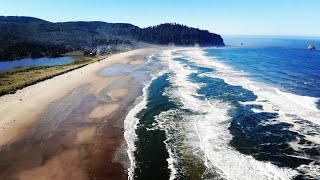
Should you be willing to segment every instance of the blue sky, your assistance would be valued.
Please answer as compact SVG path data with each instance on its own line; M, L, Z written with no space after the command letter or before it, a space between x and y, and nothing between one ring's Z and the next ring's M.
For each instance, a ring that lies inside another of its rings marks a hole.
M224 35L286 35L309 36L320 36L320 0L89 0L0 0L0 15L7 15L32 16L55 22L66 21L79 21L77 20L91 21L95 20L109 22L125 22L134 24L143 27L166 22L176 22L212 31Z

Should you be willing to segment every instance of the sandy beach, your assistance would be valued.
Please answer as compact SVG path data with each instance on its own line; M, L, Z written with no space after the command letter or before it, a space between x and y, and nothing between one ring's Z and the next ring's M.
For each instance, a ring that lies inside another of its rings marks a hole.
M126 155L122 152L124 147L123 128L123 119L137 97L141 95L142 83L130 76L127 72L103 75L102 71L107 72L115 65L125 65L134 67L143 65L155 51L154 49L141 49L113 55L103 60L28 87L18 91L17 93L0 97L0 179L128 179L125 170Z

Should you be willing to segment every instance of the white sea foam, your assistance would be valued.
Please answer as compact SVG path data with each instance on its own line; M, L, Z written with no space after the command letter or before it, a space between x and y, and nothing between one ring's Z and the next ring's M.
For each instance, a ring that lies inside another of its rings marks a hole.
M153 80L160 76L161 76L166 72L162 71L159 71L161 72L152 72L151 75L152 77L150 81L146 84L145 85L143 89L143 94L141 97L137 98L136 102L139 102L134 108L130 110L126 117L124 121L124 136L128 147L127 152L130 161L130 165L128 169L128 179L130 180L134 179L134 171L136 167L136 165L134 153L136 150L135 142L137 139L136 129L137 129L139 123L139 119L136 116L139 112L145 108L146 108L148 95L148 89L150 86ZM155 56L150 56L150 58L147 63L151 63L151 59Z
M172 75L169 79L173 86L173 88L166 94L179 103L181 103L184 108L190 110L196 114L192 115L188 115L184 116L184 127L187 133L187 142L193 149L194 154L204 160L207 170L203 177L208 179L208 175L214 173L218 173L220 177L228 179L289 179L296 174L296 171L286 168L281 168L267 162L258 161L250 156L244 155L230 147L229 143L232 137L228 129L230 124L227 112L231 107L227 104L216 100L200 100L201 95L197 94L197 91L201 85L194 83L189 80L189 75L196 71L189 67L184 65L177 61L175 61L171 54L178 51L167 51L162 58L162 60L167 62L169 68L172 72ZM230 68L223 66L218 66L221 68L230 69Z
M135 131L139 123L139 119L135 117L138 113L146 107L147 101L147 90L148 86L145 86L143 90L143 97L138 98L137 100L141 102L136 105L127 115L124 121L124 136L127 143L128 149L127 151L130 162L130 166L128 169L128 180L132 180L134 176L134 170L136 167L134 153L136 149L135 144L136 138L137 140L137 135Z
M192 50L185 51L182 53L189 57L188 60L202 66L206 67L210 67L218 71L217 73L208 73L203 75L224 79L226 83L231 85L240 86L252 91L259 97L263 99L269 100L272 104L276 106L283 111L287 113L294 114L302 118L314 122L312 123L320 124L320 111L317 107L316 102L320 100L319 98L304 96L297 95L290 93L284 92L276 88L271 87L254 81L246 77L244 73L236 70L220 62L213 58L206 56L204 52L200 49L194 49Z
M264 112L271 112L278 113L279 117L277 120L293 124L292 130L297 132L313 142L317 144L320 140L319 132L315 136L311 136L304 130L311 127L308 125L313 123L315 127L314 132L317 132L320 127L320 111L317 107L316 103L320 100L319 98L298 95L282 91L276 88L255 81L249 78L244 72L236 70L217 60L217 58L207 56L203 50L198 48L191 48L193 49L182 50L181 53L191 62L203 67L208 67L217 71L213 73L205 73L199 76L205 76L222 79L229 85L240 86L253 92L259 98L252 102L245 102L248 104L257 104L262 106ZM259 112L258 108L253 110ZM300 122L304 120L304 124Z
M315 145L320 145L320 135L319 130L320 126L320 112L316 104L319 98L298 95L282 91L264 84L256 82L247 77L245 73L236 70L228 66L214 58L206 56L204 52L200 49L190 49L181 52L188 57L188 60L198 65L205 67L211 67L217 71L214 73L206 73L201 75L204 76L223 79L228 84L236 86L241 86L253 92L258 97L255 101L242 103L248 105L253 104L262 106L264 110L252 109L257 112L271 112L279 114L277 120L280 122L285 122L290 123L294 126L291 130L303 135L306 140L313 142L311 145L302 145L298 143L299 138L295 141L289 143L293 149L298 151L307 148L311 148ZM319 165L312 164L300 166L297 170L307 174L314 178L319 178ZM307 156L300 158L311 158Z
M313 163L311 163L307 165L302 165L297 168L300 171L314 179L320 179L320 165L317 165Z
M159 129L164 131L166 135L166 139L164 142L166 146L167 151L169 155L169 156L167 159L168 164L168 168L170 171L170 175L169 179L172 180L176 179L176 178L178 171L176 167L177 163L178 163L176 155L174 152L173 146L169 142L173 140L174 136L171 131L177 129L176 124L172 118L177 112L177 110L169 110L159 114L159 115L155 117L155 119L157 123L156 125L158 128Z

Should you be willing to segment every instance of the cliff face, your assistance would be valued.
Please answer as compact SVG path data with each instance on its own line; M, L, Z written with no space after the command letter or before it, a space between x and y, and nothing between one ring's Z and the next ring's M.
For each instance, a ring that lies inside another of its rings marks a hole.
M50 49L53 45L62 52L70 50L93 50L100 46L132 45L141 42L152 44L156 44L165 45L169 44L182 45L193 45L198 44L202 46L224 46L223 40L220 35L212 33L206 30L197 29L178 24L163 24L156 26L145 28L140 28L131 24L121 23L110 23L94 21L92 22L66 22L54 23L32 17L0 16L0 59L9 58L12 53L28 54L24 49L33 49L33 54L40 54L36 52ZM35 48L30 47L30 44L41 44ZM28 48L22 47L28 43ZM60 52L55 52L55 54L60 53Z

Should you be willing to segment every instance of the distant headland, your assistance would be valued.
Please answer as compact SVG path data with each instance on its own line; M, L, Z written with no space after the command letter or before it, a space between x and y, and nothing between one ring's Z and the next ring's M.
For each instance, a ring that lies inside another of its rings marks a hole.
M54 23L33 17L13 16L0 16L0 60L9 60L30 57L34 58L41 57L58 57L68 52L77 51L82 51L88 55L101 54L118 51L124 51L128 49L134 49L149 44L165 45L172 44L184 46L192 46L196 44L203 46L223 46L225 45L221 36L206 30L202 30L175 23L168 23L145 28L141 28L132 24L122 23L109 23L97 21L87 22L83 21L73 22L62 22Z

